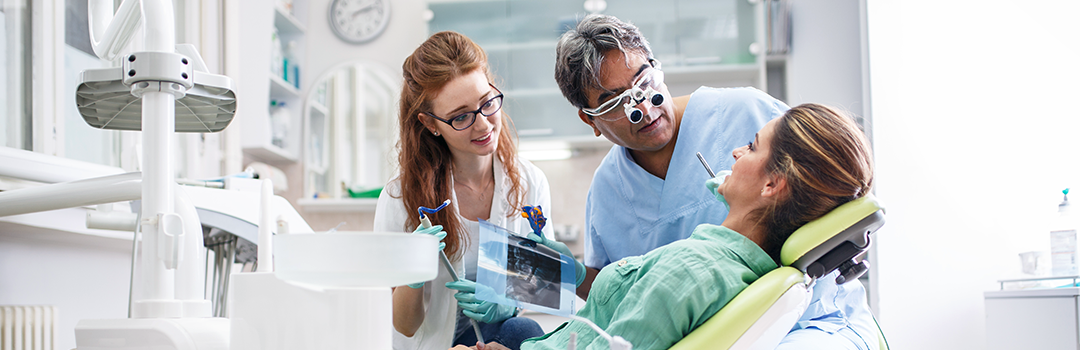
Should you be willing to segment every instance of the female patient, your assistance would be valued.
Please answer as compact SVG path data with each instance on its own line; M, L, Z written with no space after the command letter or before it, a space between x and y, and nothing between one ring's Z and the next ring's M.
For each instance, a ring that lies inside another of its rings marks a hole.
M727 179L710 179L708 188L730 206L730 213L720 226L704 224L697 227L690 238L661 247L642 256L631 257L607 266L598 275L585 305L578 313L613 335L619 335L632 343L635 349L666 349L698 327L752 282L777 267L781 246L794 230L840 205L870 193L873 176L873 165L868 144L863 134L852 120L823 105L805 104L790 109L781 117L767 123L749 144L732 152L736 160ZM570 333L576 333L578 349L608 349L608 342L582 322L570 321L544 336L526 340L521 349L566 349ZM489 344L485 349L503 349L499 344Z

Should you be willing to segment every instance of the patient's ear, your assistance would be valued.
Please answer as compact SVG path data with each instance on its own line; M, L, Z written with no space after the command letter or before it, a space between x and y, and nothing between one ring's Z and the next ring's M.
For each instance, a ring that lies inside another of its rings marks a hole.
M780 176L768 175L768 180L765 184L762 190L761 195L763 197L771 197L778 198L787 190L786 183L786 179Z

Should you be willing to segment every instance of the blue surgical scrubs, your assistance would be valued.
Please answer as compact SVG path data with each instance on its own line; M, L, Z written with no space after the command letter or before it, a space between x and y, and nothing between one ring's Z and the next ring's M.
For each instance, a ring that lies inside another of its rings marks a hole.
M654 249L688 237L698 225L705 223L720 225L728 213L726 207L704 188L704 182L710 177L696 157L696 152L701 152L714 171L730 169L734 162L731 151L749 143L766 122L781 115L788 108L785 104L754 88L714 88L702 87L693 93L681 119L677 141L665 179L661 179L649 173L634 162L626 148L617 145L612 147L595 172L586 203L585 265L598 269L626 257L642 255ZM823 278L815 284L811 306L785 340L785 344L798 340L805 331L813 336L838 334L849 335L859 348L876 347L876 333L871 333L873 322L868 310L862 285L857 280L838 286L829 278ZM813 348L815 344L799 341L797 345L802 348Z

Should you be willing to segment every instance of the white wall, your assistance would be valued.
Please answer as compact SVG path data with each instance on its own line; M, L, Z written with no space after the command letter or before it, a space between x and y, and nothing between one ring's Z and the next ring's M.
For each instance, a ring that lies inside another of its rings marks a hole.
M422 17L427 8L427 2L422 0L391 0L391 17L386 29L378 38L363 44L350 44L339 39L333 34L328 21L328 10L331 0L308 0L307 30L306 34L308 39L305 67L308 72L304 82L304 92L326 70L336 65L350 60L359 59L378 62L395 72L395 77L400 78L401 65L405 58L415 50L417 46L427 38L427 26Z
M862 41L860 24L862 0L800 0L791 2L792 24L792 45L787 61L787 103L791 106L812 102L838 107L861 116L865 116L863 100Z
M118 319L127 317L128 291L130 276L131 246L130 237L126 240L94 235L101 230L71 229L71 226L83 225L78 219L86 215L84 209L65 210L32 214L37 222L58 221L40 226L13 223L21 221L15 217L6 217L0 220L0 305L49 305L57 307L59 317L56 349L71 349L75 347L74 328L78 321L86 319Z
M880 321L893 349L977 349L986 347L983 292L998 288L996 280L1014 275L1019 267L1018 252L1035 249L1048 250L1047 217L1053 213L1063 187L1080 188L1080 162L1076 162L1080 117L1073 105L1078 95L1080 30L1074 17L1080 10L1080 3L1069 0L1054 0L1035 3L1022 1L907 1L869 1L868 12L872 101L877 169L877 194L887 207L888 221L878 236Z

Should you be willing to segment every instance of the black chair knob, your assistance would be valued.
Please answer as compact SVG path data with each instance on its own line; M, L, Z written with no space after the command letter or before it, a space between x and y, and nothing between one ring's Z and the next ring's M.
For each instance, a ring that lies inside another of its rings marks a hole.
M858 263L846 262L840 269L841 273L835 280L838 285L857 279L865 273L868 269L868 265L865 260Z

